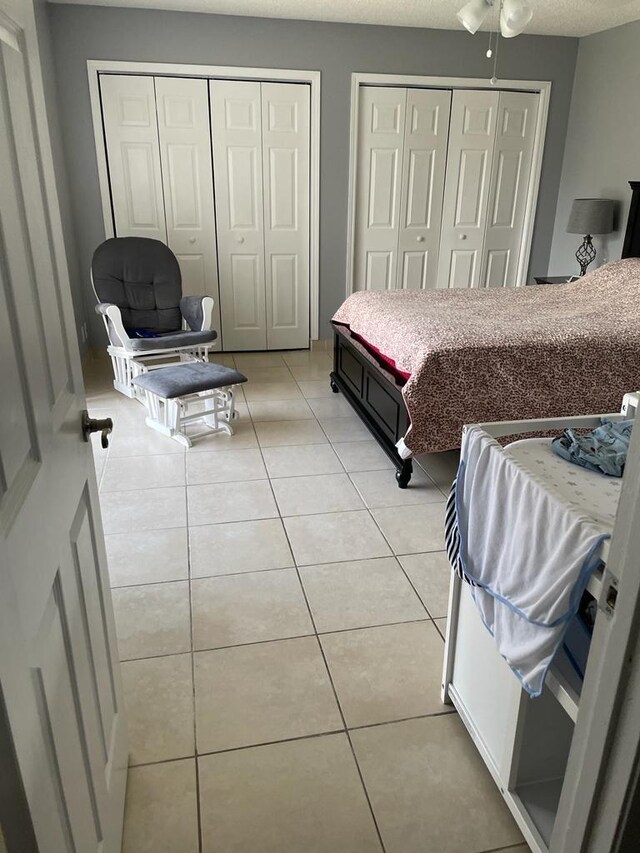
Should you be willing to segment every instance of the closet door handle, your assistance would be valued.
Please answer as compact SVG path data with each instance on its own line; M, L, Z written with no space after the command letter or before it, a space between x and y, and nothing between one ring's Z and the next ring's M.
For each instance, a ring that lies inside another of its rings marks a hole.
M425 237L422 235L420 235L416 237L417 242L423 242L425 241Z
M237 243L241 244L244 243L245 238L242 236L238 236L237 239Z
M195 244L196 242L196 237L192 237L188 239L190 244Z
M467 237L467 235L465 234L459 234L458 237L459 240L465 240Z

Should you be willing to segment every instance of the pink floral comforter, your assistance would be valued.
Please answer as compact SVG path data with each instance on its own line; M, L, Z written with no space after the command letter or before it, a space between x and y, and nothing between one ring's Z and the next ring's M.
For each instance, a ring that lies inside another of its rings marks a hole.
M402 391L412 423L403 441L411 454L459 448L463 423L559 416L618 411L623 393L640 389L640 259L628 259L607 264L574 283L505 289L359 292L347 298L332 320L344 324L394 361L399 369L412 374Z

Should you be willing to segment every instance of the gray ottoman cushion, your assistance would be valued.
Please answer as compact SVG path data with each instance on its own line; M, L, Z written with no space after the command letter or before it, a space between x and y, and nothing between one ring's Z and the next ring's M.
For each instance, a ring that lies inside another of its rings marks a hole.
M189 363L157 369L137 376L132 380L133 384L167 399L171 399L199 392L236 384L246 382L246 376L234 369L222 365L197 362L199 363Z
M217 333L211 329L204 331L191 331L177 332L170 334L165 334L150 338L139 338L131 337L127 342L127 349L136 352L141 352L162 349L171 349L186 346L196 346L212 342L217 338Z

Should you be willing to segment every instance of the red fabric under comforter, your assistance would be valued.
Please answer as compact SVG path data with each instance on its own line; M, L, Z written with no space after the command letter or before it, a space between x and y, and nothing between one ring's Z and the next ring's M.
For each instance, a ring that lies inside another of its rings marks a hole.
M411 375L402 391L412 423L403 441L412 454L459 448L463 424L468 423L618 411L623 393L640 389L640 259L629 259L608 264L573 283L508 289L359 292L347 298L332 320L345 325L395 362L398 369Z

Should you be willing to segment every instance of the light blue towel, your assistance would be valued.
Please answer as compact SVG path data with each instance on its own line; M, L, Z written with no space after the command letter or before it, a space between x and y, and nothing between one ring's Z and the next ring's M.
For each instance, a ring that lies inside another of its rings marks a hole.
M604 419L602 425L585 435L577 435L572 429L566 429L563 434L552 442L552 450L563 459L576 465L614 477L623 477L633 424L633 420L613 422Z

